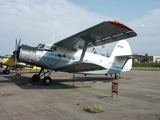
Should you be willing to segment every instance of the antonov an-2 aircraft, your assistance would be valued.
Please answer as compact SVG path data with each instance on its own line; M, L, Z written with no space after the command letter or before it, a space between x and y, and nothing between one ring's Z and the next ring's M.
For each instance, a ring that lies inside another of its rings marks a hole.
M119 22L114 20L115 21L106 21L89 28L62 40L53 44L54 45L44 44L40 44L36 47L32 47L25 45L21 45L20 47L20 41L19 43L16 50L15 49L14 53L17 57L18 61L22 62L41 67L42 68L38 74L33 75L32 79L34 82L38 82L40 80L40 76L44 69L48 69L49 71L47 76L44 75L43 84L46 85L51 85L52 81L50 77L52 70L57 71L80 73L87 75L88 74L105 74L103 75L111 74L115 74L115 78L117 79L118 77L118 73L125 71L129 71L131 69L132 65L132 58L136 56L131 54L131 50L129 45L127 41L123 40L132 37L137 36L137 34L131 29L125 25ZM119 41L115 47L113 52L109 58L99 55L87 52L86 53L87 48L91 48L92 47L110 43L115 41Z

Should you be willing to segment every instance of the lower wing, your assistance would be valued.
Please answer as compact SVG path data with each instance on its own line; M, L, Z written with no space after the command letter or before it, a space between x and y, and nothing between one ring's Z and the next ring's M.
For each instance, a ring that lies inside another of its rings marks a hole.
M98 64L92 63L94 62L82 61L83 62L77 61L79 62L74 62L74 64L72 64L65 66L53 69L57 71L72 72L76 72L89 71L98 70L102 70L106 69L106 68Z

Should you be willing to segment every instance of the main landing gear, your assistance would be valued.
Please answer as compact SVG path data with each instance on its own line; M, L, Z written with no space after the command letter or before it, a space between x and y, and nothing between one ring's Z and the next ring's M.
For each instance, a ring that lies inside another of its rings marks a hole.
M42 81L45 86L48 86L52 84L52 79L50 77L52 70L50 69L49 71L45 72L44 73L44 68L42 68L38 74L34 74L32 77L32 81L35 82L39 82L40 81L40 77L43 76L44 76L43 80ZM45 76L45 74L47 74L48 72L48 76ZM43 73L41 76L42 71Z
M119 79L119 75L115 74L115 79L118 80Z
M10 71L8 70L3 70L3 74L10 74Z
M3 70L3 74L10 74L10 68L11 68L10 66L8 70L8 66L6 69L7 70Z
M118 73L115 73L115 78L117 81L120 77L120 72L118 76Z

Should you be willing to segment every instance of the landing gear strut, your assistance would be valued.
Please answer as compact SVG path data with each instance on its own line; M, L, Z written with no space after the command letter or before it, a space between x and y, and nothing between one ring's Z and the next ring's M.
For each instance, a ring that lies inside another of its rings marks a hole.
M52 83L52 79L50 77L52 70L53 69L50 69L48 75L49 76L44 77L43 82L44 85L46 86L50 86Z
M119 77L116 73L115 75L115 79L118 80L119 78Z
M44 72L44 68L42 68L38 74L35 74L32 76L32 80L33 82L39 82L40 81L40 78L41 76L44 76L44 79L42 81L45 86L48 86L52 84L52 79L50 78L51 72L52 72L52 69L50 69L49 71L46 72ZM48 73L48 76L45 76L46 73ZM42 75L41 74L43 72L43 74ZM41 75L41 76L40 75Z
M3 74L10 74L10 68L11 68L10 66L8 70L8 66L6 69L7 70L3 70Z
M41 68L40 72L38 74L34 74L32 77L32 81L35 82L39 82L40 78L40 75L44 69L45 68Z

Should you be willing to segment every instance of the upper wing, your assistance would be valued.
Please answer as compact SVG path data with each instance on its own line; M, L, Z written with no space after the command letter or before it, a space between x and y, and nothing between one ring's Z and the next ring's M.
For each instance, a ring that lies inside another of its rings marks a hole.
M130 59L143 58L147 58L147 56L139 55L122 55L120 56L115 56L118 58L125 58Z
M87 71L100 70L107 69L102 66L91 62L85 61L82 62L78 61L79 62L74 62L74 64L71 64L67 66L55 68L54 70L68 72L78 72Z
M58 42L53 45L55 45L71 49L75 50L79 49L83 49L86 41L88 42L88 46L86 47L100 46L98 45L106 44L112 42L118 41L119 40L128 38L133 37L137 35L134 31L125 25L117 21L106 21L99 24L87 29L69 37Z

